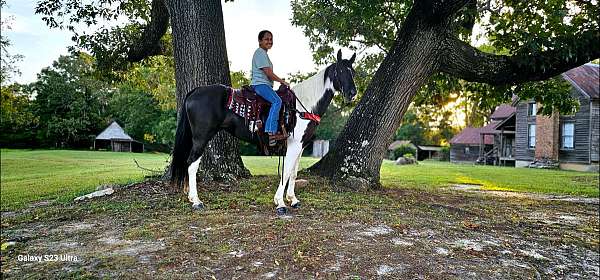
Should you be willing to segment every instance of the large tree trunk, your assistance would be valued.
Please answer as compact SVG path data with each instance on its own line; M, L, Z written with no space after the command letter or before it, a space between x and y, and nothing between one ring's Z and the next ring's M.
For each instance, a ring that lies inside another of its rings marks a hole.
M579 42L571 47L575 57L560 55L560 50L547 50L539 53L527 60L522 56L496 55L482 52L457 38L453 31L457 12L468 4L467 9L477 8L474 0L416 0L412 8L396 38L395 43L375 74L363 97L351 115L334 148L316 164L309 169L312 173L331 178L333 183L352 189L379 186L380 168L388 145L404 114L415 94L433 74L441 71L452 76L473 82L480 82L497 85L543 80L550 78L600 56L600 50L596 46L600 34L596 30L587 31Z
M187 93L198 86L220 83L226 85L231 84L226 48L222 9L220 0L206 0L202 1L186 0L164 0L170 15L173 37L177 94L178 119L183 101ZM238 140L222 130L210 141L202 157L200 168L203 179L218 180L231 180L242 177L247 177L251 174L244 166L239 153Z
M438 69L441 50L441 44L444 33L440 26L422 21L416 12L411 12L399 34L393 47L376 72L363 97L351 115L344 129L336 141L335 147L323 158L308 171L332 179L333 183L343 188L358 189L379 186L380 168L388 146L404 114L416 93Z

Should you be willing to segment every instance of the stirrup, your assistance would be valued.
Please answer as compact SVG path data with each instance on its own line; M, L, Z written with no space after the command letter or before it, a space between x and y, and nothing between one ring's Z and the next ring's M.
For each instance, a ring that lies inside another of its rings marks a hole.
M268 144L271 148L272 147L276 146L277 142L277 141L273 139L269 139Z

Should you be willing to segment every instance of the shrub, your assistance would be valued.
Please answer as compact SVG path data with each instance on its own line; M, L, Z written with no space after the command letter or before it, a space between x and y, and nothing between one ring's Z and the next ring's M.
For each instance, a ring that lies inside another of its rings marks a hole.
M414 157L417 151L410 145L401 145L393 151L393 160L395 160L400 157L407 155L405 154L410 154Z
M439 153L439 160L442 161L449 161L450 159L450 147L448 146L443 146Z

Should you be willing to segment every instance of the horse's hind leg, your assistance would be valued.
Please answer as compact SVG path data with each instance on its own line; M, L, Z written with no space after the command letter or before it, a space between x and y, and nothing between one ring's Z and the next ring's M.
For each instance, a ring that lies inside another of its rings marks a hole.
M202 135L206 137L194 137L193 142L193 146L188 159L188 164L190 164L188 168L188 173L189 187L188 198L192 205L193 209L202 209L204 206L203 202L199 200L197 192L197 182L196 177L200 162L200 157L205 148L205 147L208 142L214 135L214 133L207 133L207 135Z

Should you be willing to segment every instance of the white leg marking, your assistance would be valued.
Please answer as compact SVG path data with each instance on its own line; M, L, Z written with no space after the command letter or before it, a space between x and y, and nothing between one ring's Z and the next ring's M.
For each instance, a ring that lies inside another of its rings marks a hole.
M288 181L289 181L288 189L293 182L291 180L292 174L295 177L296 164L302 150L301 148L301 144L298 139L294 139L290 138L288 141L288 146L285 157L284 162L284 168L282 176L283 177L279 184L277 191L274 197L274 203L278 206L276 208L285 207L284 197L284 193L285 187Z
M300 155L296 161L295 166L289 179L289 183L287 191L286 198L290 203L293 206L300 202L299 201L295 195L295 183L299 166Z
M188 196L189 201L195 206L201 204L201 202L198 197L197 192L197 188L196 177L199 166L200 159L199 159L194 162L188 167L189 191Z

